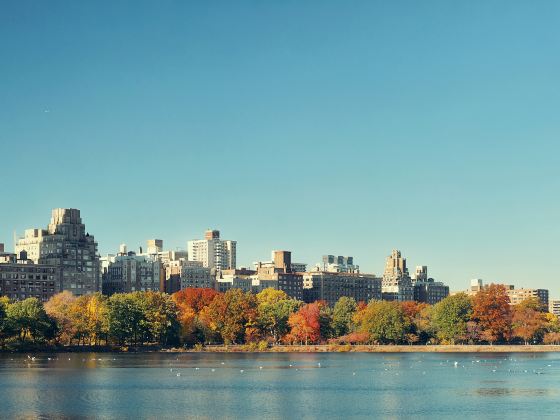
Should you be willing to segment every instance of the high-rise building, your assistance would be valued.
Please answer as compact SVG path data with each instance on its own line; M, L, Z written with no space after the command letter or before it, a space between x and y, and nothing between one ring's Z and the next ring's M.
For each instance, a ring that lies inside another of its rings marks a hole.
M163 251L163 240L159 239L149 239L151 240L147 240L147 248L146 252L149 254L157 254Z
M57 271L57 275L61 278L59 291L68 290L77 295L93 293L100 290L100 271L99 256L97 252L97 245L93 236L86 232L85 227L80 216L80 210L59 208L53 210L51 219L47 229L29 229L25 231L25 236L17 241L14 251L18 254L25 250L27 257L37 264L53 266Z
M406 259L402 257L400 250L393 250L390 256L387 257L385 269L382 281L382 289L383 299L386 300L408 301L414 299L414 292L411 279L406 264Z
M188 241L188 260L202 262L203 266L214 269L218 272L222 270L232 269L236 269L236 241L220 239L220 234L218 230L208 230L205 234L205 239L201 240L194 240Z

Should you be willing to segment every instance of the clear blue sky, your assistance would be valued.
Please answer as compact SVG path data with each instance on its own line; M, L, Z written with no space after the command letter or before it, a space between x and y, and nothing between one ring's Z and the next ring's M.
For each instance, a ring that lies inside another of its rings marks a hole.
M11 249L13 230L47 226L52 207L79 207L89 232L95 235L102 253L114 252L122 241L134 249L153 237L162 238L166 247L182 247L209 227L221 229L223 237L238 240L239 265L268 258L272 249L292 249L294 260L314 264L326 253L353 255L365 271L380 273L392 248L402 249L411 267L425 263L434 277L450 284L452 289L465 289L472 277L519 286L551 288L551 296L560 296L559 220L560 153L560 3L556 1L298 1L150 2L20 1L0 2L0 165L3 186L0 207L0 239Z

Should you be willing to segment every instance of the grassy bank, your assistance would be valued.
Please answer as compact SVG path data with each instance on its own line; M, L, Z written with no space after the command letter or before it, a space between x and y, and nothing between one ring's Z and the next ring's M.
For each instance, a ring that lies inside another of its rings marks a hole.
M518 352L531 353L560 352L560 345L313 345L305 346L283 345L279 345L268 348L265 352L297 353L314 352L345 352L378 353L403 353L424 352L447 353L503 353ZM245 345L231 346L208 346L201 349L192 349L186 351L193 352L258 352L258 350Z

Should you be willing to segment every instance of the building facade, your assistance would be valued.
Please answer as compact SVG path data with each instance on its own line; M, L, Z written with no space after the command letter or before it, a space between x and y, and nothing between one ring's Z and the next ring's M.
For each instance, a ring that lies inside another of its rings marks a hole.
M383 300L407 301L414 300L414 289L412 283L406 264L406 259L402 257L400 250L393 250L390 256L387 257L386 264L382 280L382 292Z
M333 306L341 297L345 296L354 298L358 302L368 302L371 300L382 300L382 279L373 275L368 275L355 273L333 272L328 272L318 271L314 272L304 273L304 301L310 303L319 300L325 301L328 305Z
M109 296L115 293L128 293L138 291L159 291L163 272L163 267L160 260L144 255L136 255L134 252L130 251L125 253L120 253L110 259L107 267L102 276L102 293Z
M42 264L36 264L31 260L27 258L25 251L21 252L19 257L15 254L4 253L2 244L0 255L0 296L5 296L14 301L34 297L45 303L52 296L60 291L60 280L59 271L54 267Z
M180 282L180 289L191 288L215 288L215 271L208 267L203 266L202 262L194 261L184 261L181 267Z
M189 261L196 261L200 262L206 267L219 271L236 268L236 241L220 239L220 232L217 230L210 230L205 232L205 239L201 240L194 240L188 241L187 250Z
M345 256L323 255L322 258L322 263L319 267L318 271L329 272L357 273L359 273L359 266L354 264L354 258L351 256Z
M86 232L85 227L80 216L80 210L59 208L53 210L51 219L47 229L29 229L25 231L25 235L16 242L15 251L17 255L23 251L27 252L27 257L36 264L54 267L61 280L58 291L69 290L75 295L80 295L94 293L101 290L100 279L100 265L96 242L93 236Z

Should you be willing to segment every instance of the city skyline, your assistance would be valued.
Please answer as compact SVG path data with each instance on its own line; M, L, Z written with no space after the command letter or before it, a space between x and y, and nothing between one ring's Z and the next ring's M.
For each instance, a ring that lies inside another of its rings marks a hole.
M291 249L295 260L316 264L324 253L353 255L363 271L381 275L387 254L399 248L412 266L427 265L432 276L462 291L472 278L550 289L552 296L558 296L558 249L560 200L555 193L560 182L557 162L560 128L556 114L559 99L558 2L545 1L535 5L506 1L453 4L434 0L417 4L356 1L345 7L335 1L254 5L244 1L209 5L203 3L159 4L138 1L133 9L125 4L40 3L4 2L0 19L0 53L5 59L0 70L0 145L0 163L7 188L0 207L0 240L11 249L13 231L45 225L45 213L56 207L81 208L87 228L95 235L101 255L115 251L123 241L133 247L144 245L147 238L162 238L168 248L183 247L207 228L220 229L226 237L238 241L238 265L249 265L256 259L265 259L272 249Z
M130 247L130 244L124 241L119 244L118 248L107 252L99 251L99 255L102 259L110 255L114 256L132 251L133 253L147 255L141 252L156 253L163 251L180 251L186 255L193 243L203 243L207 240L220 240L220 231L214 228L205 230L204 235L200 235L196 238L190 239L186 242L186 246L168 247L164 239L146 239L143 244ZM417 277L420 269L420 276L423 278L434 278L431 267L425 264L410 264L406 254L395 248L385 258L385 269L380 271L364 270L360 272L364 274L374 275L379 278L384 277L389 274L391 276L392 268L388 268L389 260L391 258L398 260L398 265L397 278L402 274L409 279ZM27 236L30 233L32 237L36 237L43 228L46 234L49 231L54 231L55 227L50 227L54 219L51 218L51 224L48 225L48 229L42 226L36 226L27 228L23 234L19 235L15 232L14 239L19 243L28 243ZM233 242L233 265L228 268L240 268L249 269L262 259L255 257L251 263L247 264L236 264L236 240L224 240L223 242L228 244ZM73 215L80 224L81 222L79 209L63 209L59 208L52 211L52 218L57 217L62 211L66 211ZM207 258L210 258L204 254L198 255L197 251L194 255L188 254L189 261L206 261L205 266L214 267L214 263L208 264ZM311 272L316 270L323 269L318 257L317 262L303 261L299 261L308 266L306 271ZM499 284L514 285L513 281L507 281L487 279L482 279L488 284L495 283ZM459 291L467 289L463 285L456 287L444 279L435 278L436 282L442 280L451 287L451 290ZM542 285L522 284L515 284L517 289L534 288L542 288ZM84 225L81 225L82 232L81 235L85 234L90 235L89 228L84 230ZM474 280L481 281L480 276L469 279L470 285ZM38 251L32 251L33 255L28 256L38 258ZM19 255L19 247L15 246L13 251ZM328 255L323 253L320 258L324 260ZM0 241L0 244L9 247L5 242ZM273 260L275 252L285 252L272 250ZM412 294L403 300L412 299ZM551 288L551 294L555 295L555 290ZM94 246L99 246L97 239ZM351 253L345 253L345 255L350 257ZM23 247L26 251L28 247L24 245ZM208 251L205 247L204 253L208 253ZM202 236L206 240L200 240ZM104 248L98 247L101 251ZM92 232L92 237L96 236ZM214 251L209 253L213 255ZM291 254L292 250L287 252ZM415 270L411 268L415 266Z

